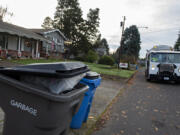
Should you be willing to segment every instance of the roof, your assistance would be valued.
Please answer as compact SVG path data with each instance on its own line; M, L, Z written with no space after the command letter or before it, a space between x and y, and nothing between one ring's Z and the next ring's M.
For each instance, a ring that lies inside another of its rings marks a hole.
M151 50L150 48L150 51L159 51L163 50L170 51L172 50L172 47L168 45L156 45L158 46L154 46Z
M65 39L63 40L67 40L67 39L62 32L58 29L28 29L36 33L41 34L45 34L53 32L57 32Z
M22 37L31 38L36 40L47 41L48 41L48 40L44 38L44 37L33 32L28 29L15 25L11 24L6 22L0 21L0 32L9 33L7 34L16 35Z
M46 32L54 30L52 29L28 29L36 33L43 34Z
M148 53L176 53L180 54L180 51L173 51L163 50L165 51L161 50L163 51L151 51Z

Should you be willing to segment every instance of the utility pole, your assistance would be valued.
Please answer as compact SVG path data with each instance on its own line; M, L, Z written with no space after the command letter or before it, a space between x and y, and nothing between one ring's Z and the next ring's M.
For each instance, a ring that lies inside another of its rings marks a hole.
M136 28L141 28L148 29L148 27L146 26L140 26Z
M120 68L120 56L122 52L121 47L122 49L122 40L124 37L123 38L124 34L125 26L126 16L123 16L123 21L120 22L120 29L122 26L122 32L120 41L119 54L119 58L118 56L119 61L118 64L118 68Z

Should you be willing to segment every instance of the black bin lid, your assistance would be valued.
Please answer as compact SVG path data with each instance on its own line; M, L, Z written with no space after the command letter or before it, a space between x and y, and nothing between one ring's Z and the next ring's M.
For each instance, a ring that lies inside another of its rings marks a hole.
M90 79L98 79L100 76L101 75L95 72L89 71L88 73L87 71L85 78Z
M80 62L59 62L57 63L45 63L31 64L23 66L19 66L10 68L2 68L0 69L0 73L6 74L10 74L15 75L15 74L20 75L35 75L39 76L54 77L66 78L75 76L89 71L88 66Z

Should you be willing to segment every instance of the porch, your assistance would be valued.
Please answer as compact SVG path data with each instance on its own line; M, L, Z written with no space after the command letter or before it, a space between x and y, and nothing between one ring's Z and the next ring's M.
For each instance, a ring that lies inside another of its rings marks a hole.
M6 57L23 58L39 58L40 56L40 52L42 49L42 42L48 42L50 41L44 38L44 37L33 32L25 28L15 25L11 24L6 22L0 21L0 56L3 57L8 58Z
M15 58L36 58L40 57L39 50L41 50L42 44L42 42L37 40L28 38L15 35L11 35L7 33L0 33L0 56L4 58L10 57Z

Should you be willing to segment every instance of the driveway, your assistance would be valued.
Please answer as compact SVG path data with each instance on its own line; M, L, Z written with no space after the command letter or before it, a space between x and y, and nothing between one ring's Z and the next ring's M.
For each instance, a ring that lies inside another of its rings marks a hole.
M180 135L180 84L171 84L166 82L162 83L158 82L146 82L143 71L141 69L129 83L126 90L118 97L117 102L113 104L110 110L109 120L98 130L91 135Z

